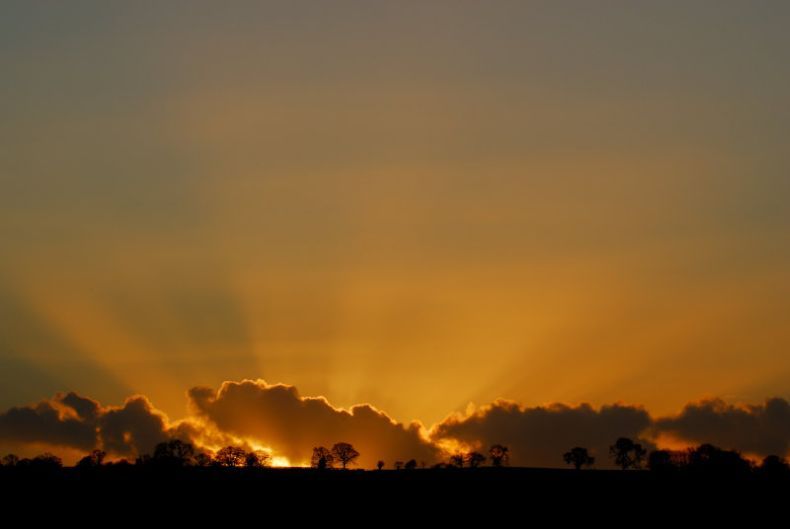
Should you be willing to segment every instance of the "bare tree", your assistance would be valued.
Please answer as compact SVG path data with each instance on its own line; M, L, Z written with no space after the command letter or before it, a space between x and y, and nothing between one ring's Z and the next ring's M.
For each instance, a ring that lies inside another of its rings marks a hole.
M353 464L360 454L351 444L344 442L338 442L333 446L331 451L333 456L341 463L343 469L345 469L348 464Z
M590 466L594 464L595 458L591 456L586 448L577 446L564 454L563 458L566 464L572 464L576 470L580 470L584 466Z

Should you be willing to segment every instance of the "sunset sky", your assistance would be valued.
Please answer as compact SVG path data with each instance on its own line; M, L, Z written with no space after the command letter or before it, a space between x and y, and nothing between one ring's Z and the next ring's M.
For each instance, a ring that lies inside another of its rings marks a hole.
M535 409L601 416L616 402L634 414L632 432L684 419L699 407L716 416L759 418L778 407L765 433L774 451L790 447L790 3L782 1L458 1L108 2L19 0L0 5L0 451L84 451L93 442L53 442L43 424L27 430L11 411L43 418L40 401L58 410L57 421L90 422L79 408L63 412L62 396L72 391L118 413L132 394L168 428L182 419L274 449L293 464L300 461L281 434L295 416L269 410L269 394L289 403L310 401L329 417L366 402L403 426L398 435L417 437L421 457L431 459L437 432L460 443L495 443L472 424L512 405L521 422ZM728 445L728 426L717 422L712 431L666 427L667 435ZM393 438L362 425L359 444L380 447ZM753 437L730 447L763 455ZM299 438L306 451L315 441L309 428ZM524 431L514 426L505 437L515 444ZM341 420L333 433L354 436Z

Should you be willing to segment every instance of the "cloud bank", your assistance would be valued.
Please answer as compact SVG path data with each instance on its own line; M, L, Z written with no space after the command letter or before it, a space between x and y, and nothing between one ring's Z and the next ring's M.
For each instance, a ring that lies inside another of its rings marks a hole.
M687 404L679 415L673 417L663 418L656 421L654 426L657 432L669 433L679 438L698 443L709 442L719 446L761 456L772 454L786 455L790 449L790 402L781 398L770 398L760 405L744 405L738 406L726 403L720 399L713 399Z
M13 407L0 415L0 443L41 443L61 447L89 451L98 447L118 456L131 456L150 452L157 443L170 438L168 420L166 416L154 408L147 398L138 395L131 397L120 407L104 407L94 400L80 396L73 392L59 395L31 406Z
M130 458L151 452L158 442L176 438L192 443L202 450L213 450L229 444L269 449L275 457L286 458L292 464L306 464L314 446L329 446L339 441L351 442L360 452L359 467L372 468L380 458L390 466L395 461L413 459L428 465L445 460L453 449L475 449L485 452L493 443L509 446L512 465L563 467L562 454L573 446L586 446L596 457L596 467L611 467L607 448L621 435L638 440L648 449L661 447L664 437L692 445L708 442L757 457L775 454L786 456L790 450L790 403L782 398L772 398L759 405L733 405L717 399L688 403L678 415L654 419L643 407L615 403L596 408L588 404L570 405L557 403L544 406L529 407L501 399L463 414L455 413L428 429L416 421L405 425L369 404L360 404L347 409L335 407L324 397L301 396L295 386L268 383L262 380L225 381L218 389L197 386L188 391L189 416L173 422L143 395L130 396L121 406L107 406L75 393L67 393L30 405L13 407L0 414L0 446L45 446L86 452L99 447L114 456Z
M600 467L607 464L608 447L620 436L638 439L646 446L652 448L652 443L641 435L651 424L651 418L645 410L638 407L619 405L604 406L597 410L586 404L573 407L561 404L554 404L544 407L524 407L510 401L498 401L466 416L451 416L434 428L433 437L437 441L442 439L458 441L484 451L493 444L503 444L509 447L511 454L511 463L520 466L563 466L562 454L574 446L588 447L595 456Z

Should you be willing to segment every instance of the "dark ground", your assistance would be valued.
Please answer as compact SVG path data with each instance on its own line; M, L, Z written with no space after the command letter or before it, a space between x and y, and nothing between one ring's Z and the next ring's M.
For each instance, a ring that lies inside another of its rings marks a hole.
M528 525L553 526L561 522L610 520L617 525L655 521L711 526L718 520L744 520L747 527L785 527L790 500L790 481L787 476L771 478L753 473L741 476L672 472L542 469L518 468L434 469L366 471L356 470L187 468L163 469L130 466L125 468L101 468L85 472L71 467L44 473L3 471L0 475L4 510L21 508L34 517L62 517L75 521L86 515L97 516L111 524L154 517L161 522L169 520L180 527L194 519L242 520L251 517L283 516L295 523L337 519L340 514L368 524L407 523L426 519L448 523L459 521L486 525ZM539 517L544 523L533 523Z

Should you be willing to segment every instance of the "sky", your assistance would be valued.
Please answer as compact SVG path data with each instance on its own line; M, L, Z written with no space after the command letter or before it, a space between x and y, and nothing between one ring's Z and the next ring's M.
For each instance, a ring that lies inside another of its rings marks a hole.
M291 2L104 2L5 1L0 12L0 410L34 410L37 402L58 404L69 391L95 400L97 410L126 410L133 394L162 417L162 433L183 417L218 422L194 395L212 387L211 402L223 400L222 388L298 387L297 399L324 396L327 416L368 403L402 426L414 421L459 440L470 432L456 422L483 418L505 406L521 420L535 409L599 413L619 404L646 412L633 429L683 419L690 410L753 415L790 398L790 65L790 5L780 1L540 1ZM6 428L0 447L35 442ZM241 436L272 436L267 428Z

